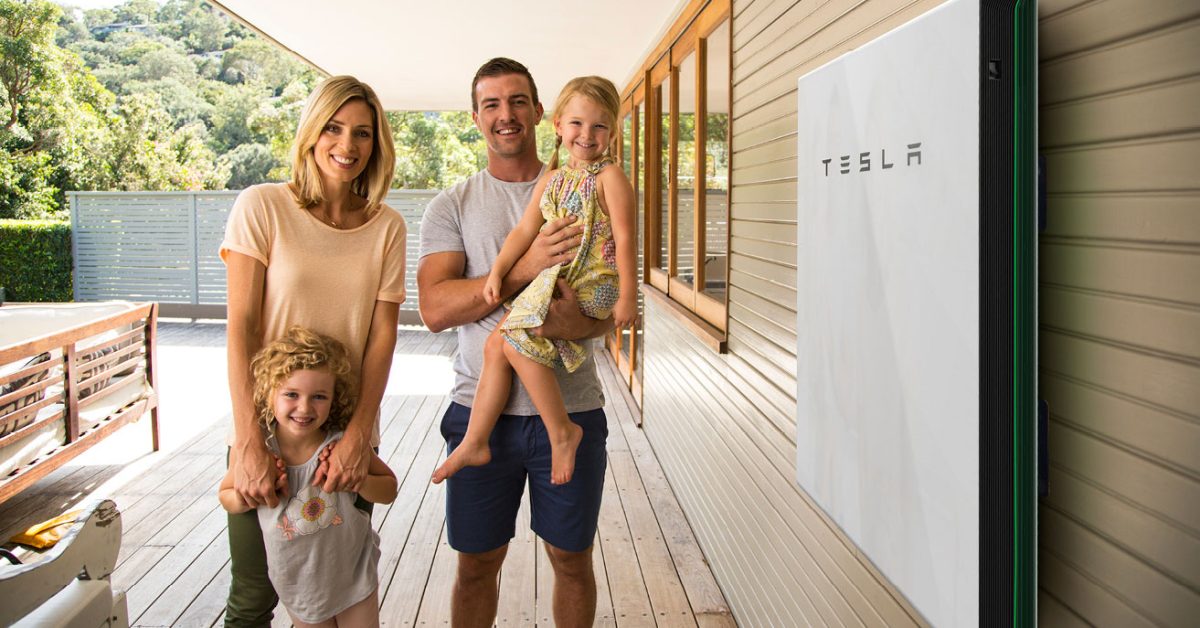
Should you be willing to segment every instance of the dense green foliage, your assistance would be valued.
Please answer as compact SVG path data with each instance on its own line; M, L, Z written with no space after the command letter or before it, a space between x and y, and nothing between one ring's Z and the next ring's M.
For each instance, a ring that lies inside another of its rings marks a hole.
M131 0L111 9L83 10L42 0L0 0L0 189L0 218L32 219L64 216L66 190L238 189L261 181L287 179L290 145L305 98L320 78L312 69L200 0ZM486 149L467 112L400 112L389 114L397 150L395 188L441 188L455 183L486 164ZM553 133L546 122L538 128L544 155L552 144Z
M57 221L0 220L0 287L5 288L6 300L13 301L46 302L68 302L73 300L71 245L71 230L69 222Z

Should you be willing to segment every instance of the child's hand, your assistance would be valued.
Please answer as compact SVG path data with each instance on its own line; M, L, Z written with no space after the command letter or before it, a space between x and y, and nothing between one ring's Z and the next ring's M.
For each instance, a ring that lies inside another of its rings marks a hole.
M485 281L483 296L486 302L490 305L497 305L500 301L501 286L502 278L494 273L489 273Z
M281 458L275 457L275 464L278 475L275 484L275 489L278 495L282 498L287 498L289 494L287 480L287 470L286 465Z
M632 298L620 297L617 302L613 310L613 317L616 328L620 329L633 326L637 320L637 309L636 298Z
M314 474L312 485L315 486L323 484L328 472L329 464L328 459L332 452L334 447L338 441L334 441L325 446L318 455L318 466Z

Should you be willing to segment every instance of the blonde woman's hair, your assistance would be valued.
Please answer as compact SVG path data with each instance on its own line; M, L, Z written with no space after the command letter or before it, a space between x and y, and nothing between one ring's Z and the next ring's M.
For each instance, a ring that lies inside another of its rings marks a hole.
M612 82L605 78L597 76L576 77L568 82L560 92L554 106L552 119L556 125L565 106L577 95L586 97L601 108L608 115L611 132L609 145L605 150L605 154L619 161L619 152L617 148L618 136L616 127L619 115L620 101L619 93ZM559 151L562 141L562 137L556 134L556 141L549 168L556 169L559 165Z
M367 164L362 173L352 182L351 189L353 193L368 200L367 208L377 207L385 200L394 174L395 152L391 130L383 106L371 87L351 76L332 76L321 82L310 95L303 109L292 148L292 188L298 204L307 209L320 204L324 199L320 173L314 157L314 148L327 123L342 106L352 100L361 100L371 108L373 115L373 149Z
M274 393L294 372L301 370L326 371L334 376L334 385L329 416L323 428L328 432L344 429L349 422L355 406L357 394L357 383L353 376L347 351L342 343L332 338L299 326L291 326L283 336L268 344L255 355L250 365L254 381L253 399L258 420L263 427L270 427L275 420L272 405Z

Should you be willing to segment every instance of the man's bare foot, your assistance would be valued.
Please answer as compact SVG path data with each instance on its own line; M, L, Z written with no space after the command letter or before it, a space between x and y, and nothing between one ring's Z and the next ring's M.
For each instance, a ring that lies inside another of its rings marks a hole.
M550 440L552 459L551 483L556 485L567 484L572 479L575 463L576 451L583 437L583 429L572 421L559 439L551 436Z
M490 462L491 458L490 450L486 442L478 446L472 445L464 441L457 447L437 470L432 474L432 482L437 485L466 466L481 466Z

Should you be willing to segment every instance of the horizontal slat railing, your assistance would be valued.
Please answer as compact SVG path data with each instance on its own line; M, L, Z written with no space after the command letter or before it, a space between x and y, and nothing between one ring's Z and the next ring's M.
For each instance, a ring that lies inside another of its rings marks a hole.
M226 298L225 267L218 255L228 214L239 191L206 191L198 192L68 192L73 234L75 301L123 300L160 302L170 314L222 317ZM403 215L409 228L406 256L406 303L401 306L401 322L418 323L416 274L421 215L438 190L390 190L386 203Z

